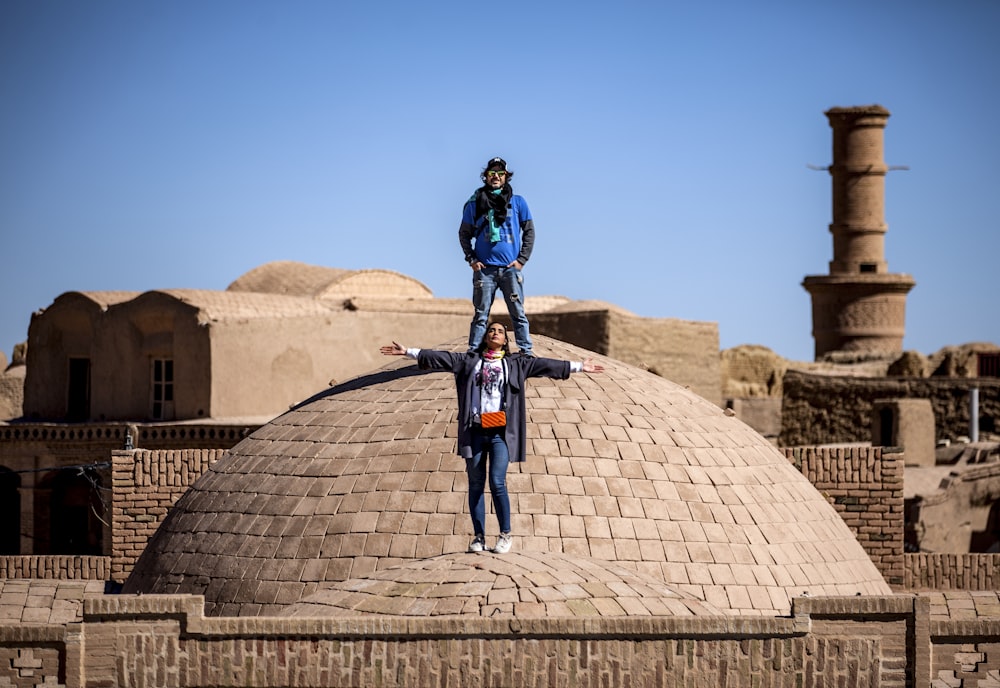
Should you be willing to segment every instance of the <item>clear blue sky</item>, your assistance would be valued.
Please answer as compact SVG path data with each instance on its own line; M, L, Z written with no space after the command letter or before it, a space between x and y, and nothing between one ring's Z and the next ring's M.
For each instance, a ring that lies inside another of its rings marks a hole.
M414 276L440 297L469 297L471 276L456 242L461 206L478 184L478 172L492 155L505 156L535 217L538 241L525 273L527 294L608 300L643 316L716 321L723 347L760 343L791 359L812 360L810 299L800 284L805 275L826 274L832 257L830 176L807 167L831 162L831 131L822 112L831 107L880 103L892 112L885 134L885 162L911 168L889 174L886 183L886 257L891 272L911 274L918 283L908 298L905 347L929 354L948 344L1000 340L1000 191L1000 4L997 0L789 2L387 2L178 0L167 2L3 0L0 11L0 351L26 339L30 314L69 290L223 289L245 271L271 260L292 260L343 268L384 268Z

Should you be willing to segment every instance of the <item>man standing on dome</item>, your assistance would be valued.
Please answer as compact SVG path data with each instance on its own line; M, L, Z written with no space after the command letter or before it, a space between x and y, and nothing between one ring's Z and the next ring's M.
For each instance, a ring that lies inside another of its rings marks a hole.
M516 344L522 355L533 356L528 320L525 314L522 269L532 253L535 233L531 214L524 198L512 192L510 181L513 175L502 158L496 156L488 162L481 176L484 183L465 204L459 232L459 239L465 259L473 271L473 302L475 313L471 324L468 344L470 353L481 343L486 332L490 312L497 288L503 293L513 326Z

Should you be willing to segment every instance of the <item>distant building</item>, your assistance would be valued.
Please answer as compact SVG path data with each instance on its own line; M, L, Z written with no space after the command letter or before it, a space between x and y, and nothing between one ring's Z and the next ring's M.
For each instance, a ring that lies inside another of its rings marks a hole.
M883 132L890 113L880 105L857 107L835 107L826 112L833 134L833 163L829 168L833 184L833 221L829 228L833 238L834 257L829 266L830 274L807 276L802 284L812 297L812 317L816 360L830 352L901 352L904 333L906 295L916 283L909 275L889 273L884 254L884 239L887 228L884 218L884 180L889 168L883 161Z

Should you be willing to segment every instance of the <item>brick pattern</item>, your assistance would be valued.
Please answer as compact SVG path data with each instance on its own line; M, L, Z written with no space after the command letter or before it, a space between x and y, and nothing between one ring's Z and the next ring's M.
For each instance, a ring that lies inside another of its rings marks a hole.
M371 614L421 617L451 615L490 617L497 615L520 618L653 616L716 616L721 613L704 602L673 591L660 581L641 576L614 564L553 553L528 552L497 556L489 553L450 555L415 561L376 573L367 579L346 581L330 585L289 608L284 615L300 617L352 616L359 614Z
M985 591L941 591L923 592L920 596L929 600L930 608L930 619L935 622L958 621L964 621L984 619L1000 620L1000 592L993 590Z
M0 440L11 454L25 445L38 452L37 444L45 444L45 451L53 451L54 446L66 446L77 452L86 452L87 457L96 459L106 452L124 446L126 434L131 434L135 443L151 449L206 447L217 448L228 448L248 435L255 425L208 422L204 423L167 424L161 423L91 423L70 425L54 423L19 423L15 425L0 425Z
M206 471L209 465L224 453L216 449L155 451L139 449L112 452L112 480L114 492L112 534L113 550L110 579L123 582L131 571L136 560L170 509L187 489Z
M26 648L0 647L0 686L22 688L64 688L66 684L59 681L61 663L59 649L51 647L30 647Z
M886 451L883 447L802 447L784 449L785 455L828 500L850 529L888 583L896 588L909 587L906 580L903 550L904 512L903 479L904 462L902 453Z
M195 597L102 596L85 599L82 631L54 637L51 627L0 627L0 647L5 667L31 669L37 683L13 685L48 685L64 674L67 684L114 686L347 686L469 685L474 686L594 686L727 685L732 687L834 685L901 686L906 667L897 668L897 649L907 647L906 623L889 619L906 617L910 599L866 598L811 600L792 618L658 618L600 619L546 618L519 620L486 618L470 619L292 619L258 618L206 619ZM62 667L58 652L43 654L47 648L58 648L66 659ZM86 652L79 652L82 638L86 637Z
M20 579L16 580L0 580L0 625L13 624L64 624L78 622L82 619L82 602L84 597L90 595L101 595L104 591L104 581L64 581ZM0 679L0 686L4 685Z
M1000 685L1000 642L970 642L961 644L945 644L935 645L933 649L933 665L934 669L930 683L931 688L991 688Z
M745 424L685 388L623 362L602 358L605 375L578 374L565 381L535 379L528 384L528 462L512 466L508 478L517 551L558 553L618 563L731 614L768 615L788 613L792 595L887 594L890 589L838 514L777 449ZM451 374L419 372L413 362L396 359L383 369L325 391L264 426L221 457L189 491L150 542L126 584L126 592L204 594L212 615L273 614L331 582L364 578L407 561L464 552L470 539L464 461L455 455L455 390ZM537 347L541 354L574 361L588 357L589 352L539 335ZM488 535L495 535L495 519L488 517Z
M1000 554L966 553L909 553L904 555L905 574L904 587L908 590L958 590L985 591L1000 590Z
M103 581L110 579L111 565L111 557L66 555L0 555L0 582L4 579L56 579L65 580L90 579Z
M623 617L421 617L280 618L268 617L206 618L200 597L101 595L98 582L7 581L0 590L0 597L7 605L0 620L0 685L28 686L71 685L128 685L163 686L254 685L258 686L465 685L493 686L724 685L736 687L829 685L973 687L994 685L1000 669L1000 593L959 592L878 597L795 598L790 617L673 616ZM41 611L63 604L61 617Z

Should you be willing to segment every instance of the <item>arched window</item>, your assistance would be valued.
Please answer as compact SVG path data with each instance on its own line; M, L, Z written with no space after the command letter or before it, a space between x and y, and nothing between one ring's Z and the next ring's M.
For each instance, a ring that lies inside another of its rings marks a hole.
M19 475L4 467L0 466L0 555L20 555L20 533L21 515L20 486L21 480Z

